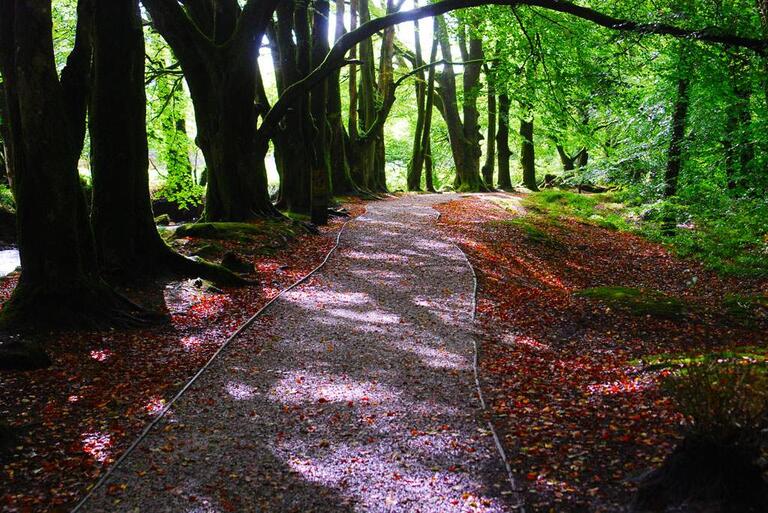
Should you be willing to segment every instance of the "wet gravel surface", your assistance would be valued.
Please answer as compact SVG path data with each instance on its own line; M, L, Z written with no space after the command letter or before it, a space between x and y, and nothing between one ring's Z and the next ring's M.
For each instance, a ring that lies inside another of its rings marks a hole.
M82 511L212 512L247 511L292 512L513 512L514 497L479 409L472 369L472 274L461 252L433 227L438 214L430 205L456 198L451 195L423 195L370 204L367 213L347 225L338 249L325 267L309 281L286 294L235 340L88 501Z

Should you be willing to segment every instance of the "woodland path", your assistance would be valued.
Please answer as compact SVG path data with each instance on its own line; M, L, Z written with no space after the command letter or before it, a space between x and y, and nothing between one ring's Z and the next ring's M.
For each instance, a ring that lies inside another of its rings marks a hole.
M430 205L456 198L452 195L421 195L370 204L366 214L347 224L335 255L312 279L284 295L255 323L234 340L83 507L82 511L265 512L513 512L515 498L481 413L474 380L472 330L473 274L462 252L435 228L437 213Z

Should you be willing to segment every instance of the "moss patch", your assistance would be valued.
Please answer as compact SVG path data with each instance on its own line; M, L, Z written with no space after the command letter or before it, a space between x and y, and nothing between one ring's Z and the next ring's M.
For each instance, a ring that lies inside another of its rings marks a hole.
M723 300L722 305L725 312L728 316L741 320L749 322L768 318L768 296L764 295L753 295L729 294Z
M175 237L191 237L203 239L222 240L229 240L241 242L253 242L259 239L281 237L295 237L301 229L296 225L283 221L273 221L269 220L250 223L222 222L206 222L180 225L175 232Z
M619 286L604 286L602 287L588 288L575 292L574 296L598 300L613 308L622 309L639 316L649 315L654 317L675 318L681 316L685 311L685 304L678 299L670 297L659 291L639 289Z

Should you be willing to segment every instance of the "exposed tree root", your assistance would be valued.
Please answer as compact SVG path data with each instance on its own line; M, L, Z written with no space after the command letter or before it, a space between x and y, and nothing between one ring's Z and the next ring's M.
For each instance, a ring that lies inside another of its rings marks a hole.
M100 279L90 278L44 286L32 286L25 283L23 273L22 278L8 301L4 304L0 313L0 328L22 331L38 329L55 328L71 329L92 328L127 327L138 326L160 321L164 316L150 312L116 292Z

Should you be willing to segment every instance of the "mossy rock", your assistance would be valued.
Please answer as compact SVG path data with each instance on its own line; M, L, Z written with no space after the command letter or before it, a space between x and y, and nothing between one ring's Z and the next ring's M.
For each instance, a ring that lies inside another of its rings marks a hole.
M207 244L204 244L193 250L191 254L205 259L209 259L213 258L217 256L224 251L223 247L219 244L215 243L211 243Z
M677 318L685 313L686 307L684 303L676 298L670 297L659 291L639 289L620 286L601 286L603 287L588 288L575 292L574 296L598 300L613 308L625 310L635 315L642 316L650 315L654 317L671 318Z
M247 262L235 253L231 252L227 252L222 258L221 265L233 272L246 274L254 271L254 267L252 263Z
M295 225L285 221L261 221L254 223L224 222L206 222L180 225L175 232L175 237L189 237L218 240L230 240L244 242L250 242L259 238L281 236L287 236L292 237L296 235L297 229Z

